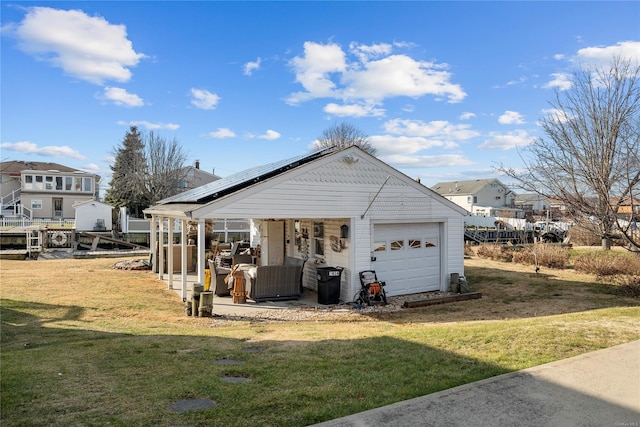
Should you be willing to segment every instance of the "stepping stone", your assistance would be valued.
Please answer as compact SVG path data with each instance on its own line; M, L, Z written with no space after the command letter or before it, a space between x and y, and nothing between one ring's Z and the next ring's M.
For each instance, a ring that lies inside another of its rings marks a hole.
M250 379L245 377L231 376L225 376L220 378L221 380L225 382L237 384L247 382L251 381L250 380Z
M216 406L218 404L212 400L208 399L182 399L184 400L179 400L173 403L169 408L170 411L180 413L192 411L196 411L208 409Z
M220 359L215 361L216 364L228 365L233 364L241 364L246 363L242 360L226 359Z

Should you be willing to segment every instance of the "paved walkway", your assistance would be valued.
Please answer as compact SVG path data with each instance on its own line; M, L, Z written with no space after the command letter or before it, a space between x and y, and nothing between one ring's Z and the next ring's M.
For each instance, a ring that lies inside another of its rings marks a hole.
M391 426L395 427L448 426L498 427L502 426L539 427L609 426L614 427L640 427L640 340L512 373L502 375L409 400L315 425L317 427L342 427Z

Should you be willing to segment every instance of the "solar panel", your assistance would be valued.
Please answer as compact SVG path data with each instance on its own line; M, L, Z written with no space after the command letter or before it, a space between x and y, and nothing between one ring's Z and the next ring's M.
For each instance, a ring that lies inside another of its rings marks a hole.
M310 154L306 154L264 165L254 167L229 176L221 179L161 200L156 204L189 203L206 203L223 196L247 187L263 180L279 174L283 172L294 168L335 151L335 147L330 147L314 152Z

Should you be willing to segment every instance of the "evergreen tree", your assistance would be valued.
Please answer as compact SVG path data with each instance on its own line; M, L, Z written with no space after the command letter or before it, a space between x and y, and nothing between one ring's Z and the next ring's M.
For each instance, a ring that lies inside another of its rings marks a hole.
M149 206L150 202L145 195L144 186L147 172L146 161L144 150L144 143L141 135L136 126L131 126L124 138L120 147L116 149L115 156L115 160L111 168L112 172L112 178L110 182L110 187L106 194L105 200L110 203L119 208L125 206L127 207L131 216L136 217L142 217L142 210Z

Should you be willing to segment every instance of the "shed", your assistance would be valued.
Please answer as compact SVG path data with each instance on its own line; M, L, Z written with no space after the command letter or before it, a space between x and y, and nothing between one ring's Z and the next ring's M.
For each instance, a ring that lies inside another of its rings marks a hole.
M113 206L96 200L89 200L82 202L76 203L72 206L75 210L75 215L76 231L112 231L112 218Z
M262 265L282 264L285 257L306 259L303 280L304 287L316 289L318 267L344 267L341 277L340 301L351 302L360 287L359 271L375 270L379 279L386 281L388 296L449 290L450 273L464 274L464 217L467 211L377 158L355 146L342 149L330 148L279 162L250 169L163 200L144 211L152 222L152 230L172 233L174 221L198 221L198 277L203 280L205 264L204 229L205 221L229 218L251 218L258 230ZM183 296L186 295L186 277L183 272Z

